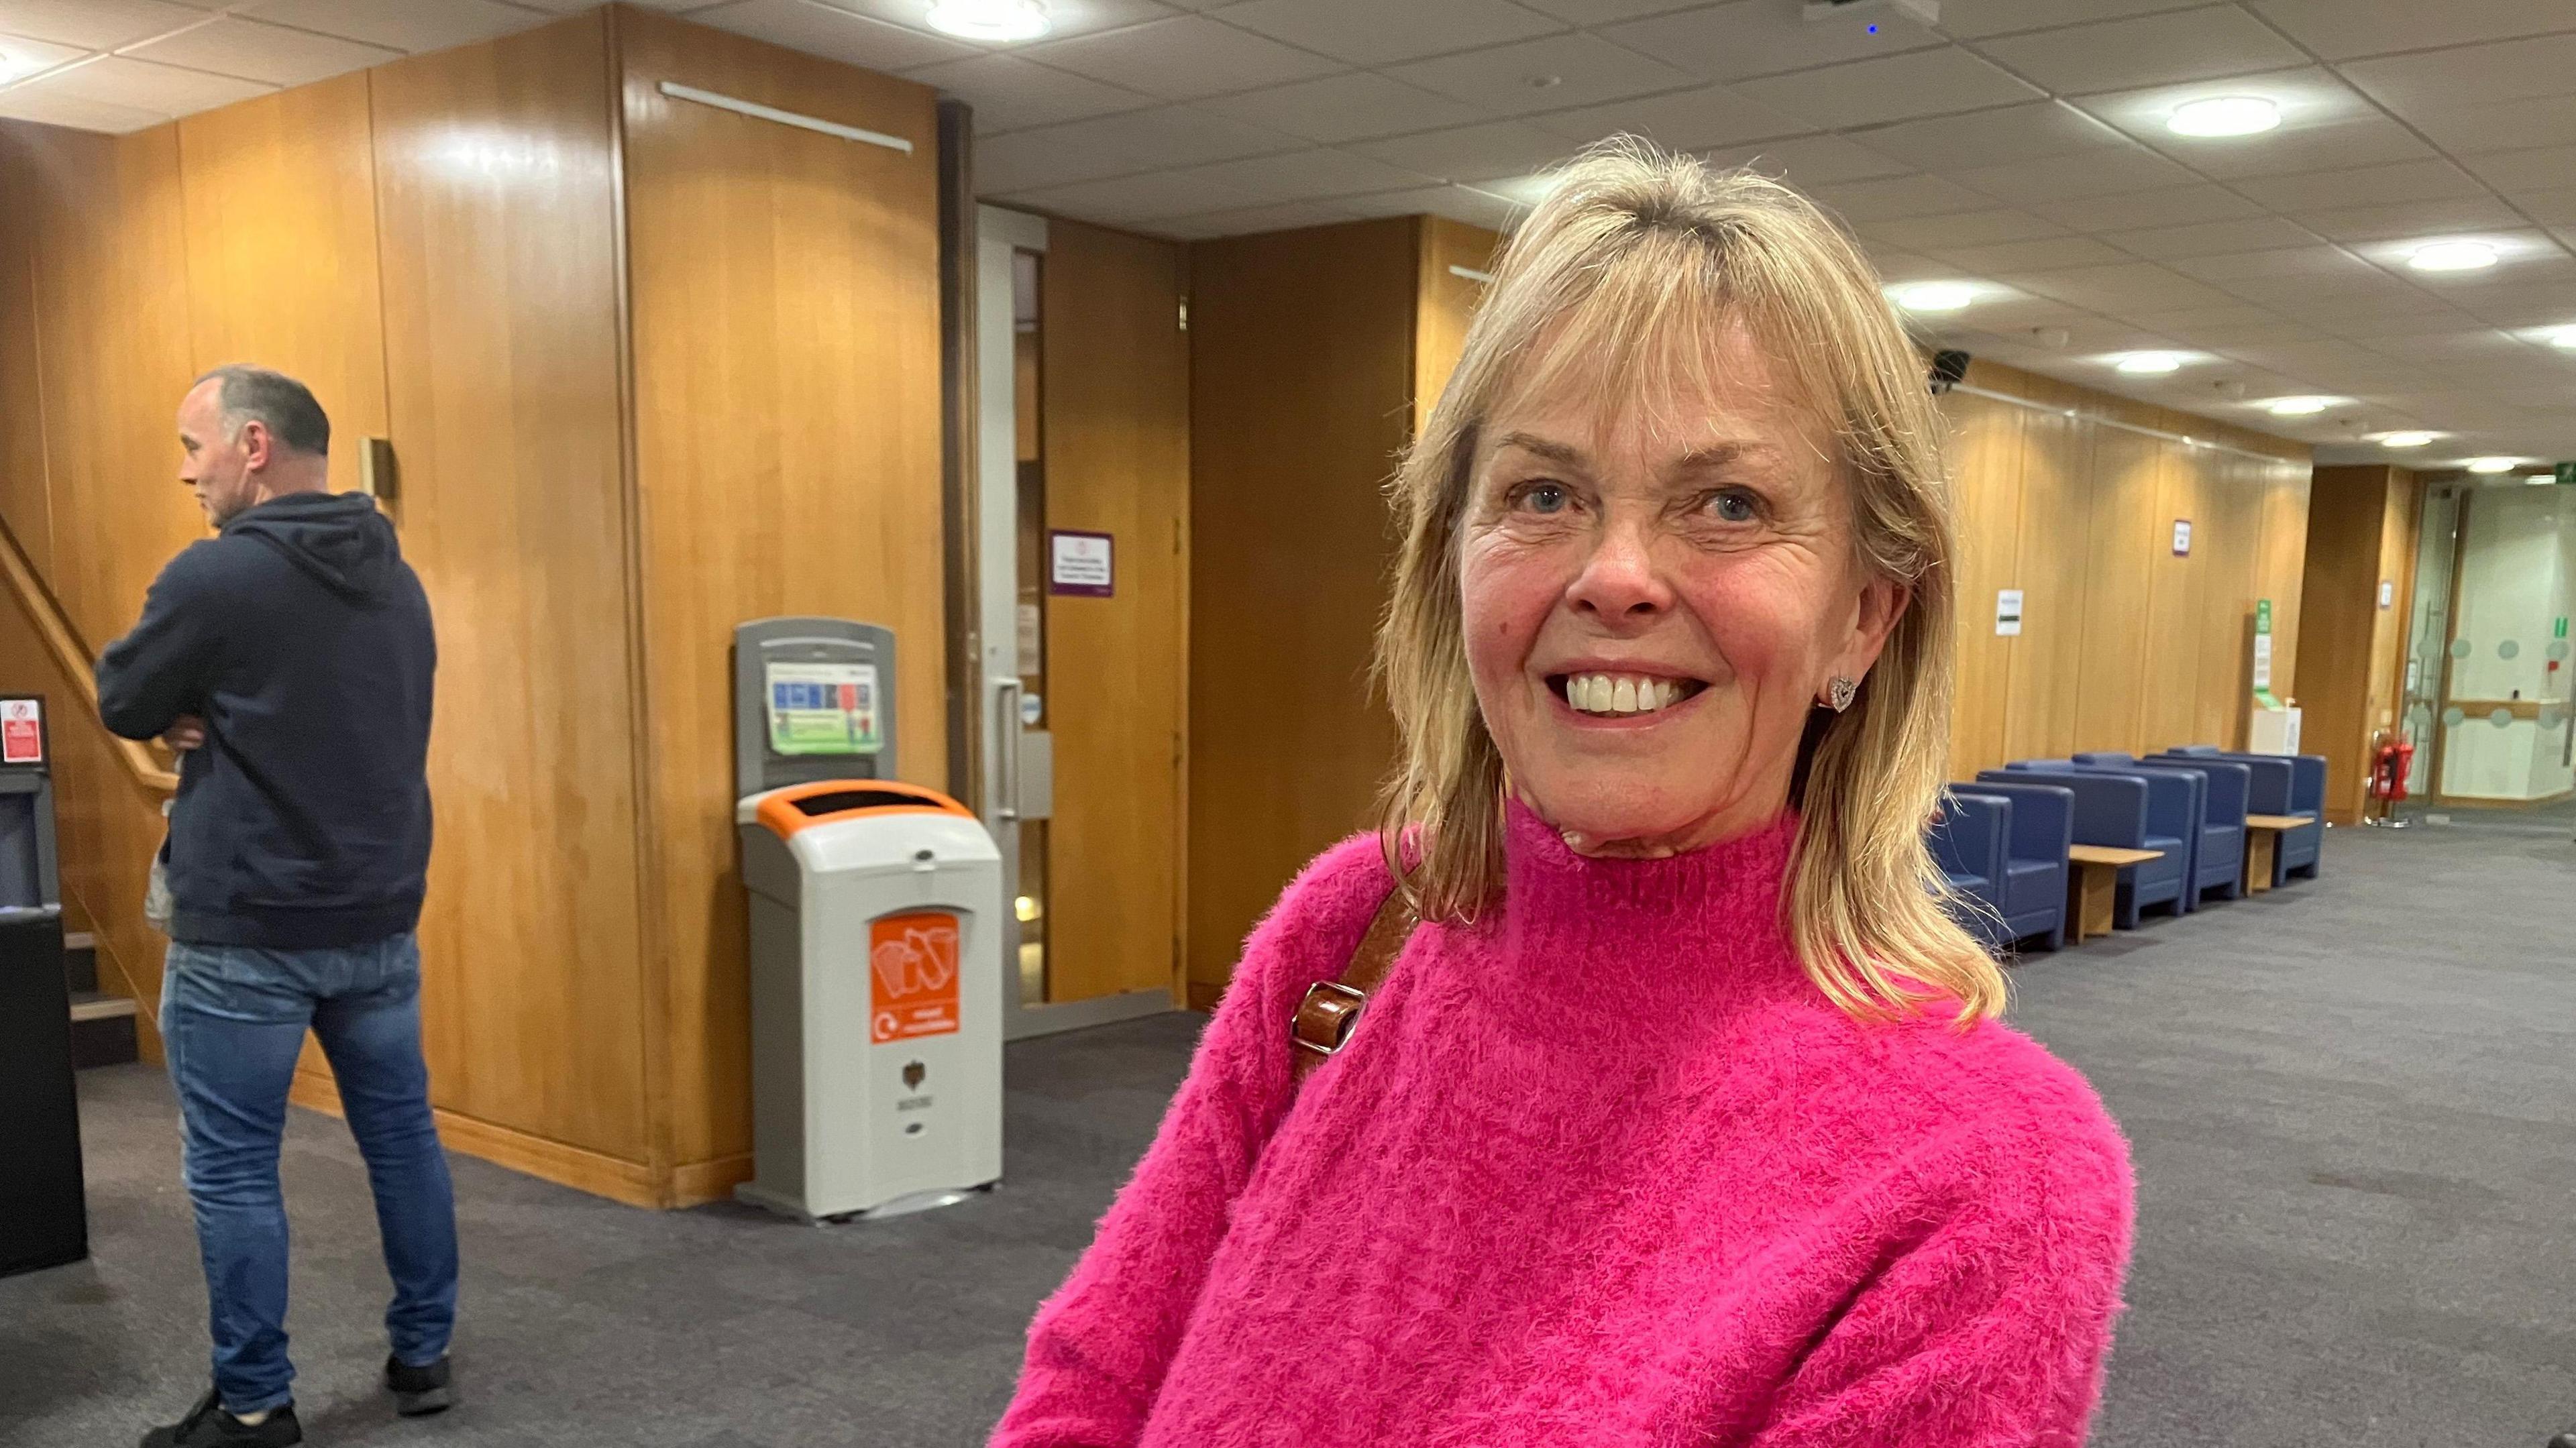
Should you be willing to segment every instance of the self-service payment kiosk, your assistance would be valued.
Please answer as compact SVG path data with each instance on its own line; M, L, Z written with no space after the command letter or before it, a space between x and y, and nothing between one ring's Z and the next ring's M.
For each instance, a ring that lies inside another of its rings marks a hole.
M935 791L894 781L894 638L880 627L827 618L777 618L740 624L735 635L737 814L749 911L756 1178L736 1189L741 1199L808 1220L899 1213L953 1202L1001 1176L1001 954L1006 931L1001 860L992 840L969 810Z

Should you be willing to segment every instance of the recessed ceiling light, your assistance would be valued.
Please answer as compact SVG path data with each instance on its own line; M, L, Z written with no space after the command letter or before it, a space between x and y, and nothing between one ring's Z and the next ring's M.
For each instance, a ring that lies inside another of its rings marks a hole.
M7 50L0 50L0 83L12 81L45 68L45 62L33 56Z
M1975 288L1962 283L1936 282L1899 288L1895 294L1896 303L1906 310L1917 312L1947 312L1963 309L1975 299Z
M2284 417L2310 415L2323 412L2333 405L2335 399L2317 396L2291 396L2271 400L2263 405L2274 415Z
M2555 481L2554 475L2549 473L2535 473L2524 476L2527 485L2552 485Z
M2384 434L2377 439L2380 446L2395 449L2405 449L2425 446L2435 440L2436 434L2426 431L2396 431Z
M2567 326L2556 329L2549 337L2551 345L2559 349L2576 350L2576 326Z
M1029 40L1046 34L1051 26L1042 0L933 0L926 17L931 27L944 33L978 41L999 42Z
M2470 459L2465 464L2467 471L2479 474L2500 474L2511 470L2518 465L2518 460L2511 458L2490 456Z
M2180 135L2199 138L2235 137L2262 133L2276 128L2282 123L2278 105L2260 97L2230 96L2193 101L2177 108L2167 120L2168 130Z
M2119 372L2132 375L2155 375L2175 372L2180 365L2180 359L2173 354L2165 352L2138 352L2120 358L2115 365Z
M2408 265L2415 270L2431 272L2446 272L2476 270L2495 265L2499 255L2494 247L2486 243L2469 241L2452 241L2426 244L2415 249L2408 257Z

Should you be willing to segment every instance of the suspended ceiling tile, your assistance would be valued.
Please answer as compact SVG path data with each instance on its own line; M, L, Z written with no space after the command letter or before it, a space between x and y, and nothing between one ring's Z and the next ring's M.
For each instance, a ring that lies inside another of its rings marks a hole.
M1940 11L1944 30L1955 36L1972 39L2008 33L2102 21L2189 6L2204 0L1945 0Z
M2576 184L2576 144L2478 154L2460 163L2486 183L2506 192L2553 189Z
M504 35L545 23L546 15L488 0L321 0L265 0L241 12L251 18L412 53L431 51Z
M2409 119L2433 141L2455 156L2556 145L2576 144L2576 92L2501 102L2486 102L2465 96L2457 107L2419 108Z
M33 83L28 88L51 88L65 94L119 106L153 111L165 117L179 116L268 93L276 88L269 84L124 57L104 57Z
M2576 227L2576 186L2539 191L2513 191L2508 198L2517 209L2534 221L2549 227Z
M2147 138L2159 150L2216 179L2227 180L2311 171L2339 170L2433 158L2439 153L2405 126L2382 115L2370 114L2337 119L2329 123L2284 128L2261 136L2233 141L2187 138L2170 134Z
M1991 208L1990 199L1942 178L1925 175L1918 175L1808 187L1811 197L1853 223L1939 215Z
M94 50L111 49L154 37L208 19L208 7L171 3L166 0L0 0L0 33Z
M239 18L222 17L164 39L133 47L122 53L134 58L282 86L301 85L401 57L397 50Z
M1368 142L1353 147L1361 153L1422 173L1461 182L1525 174L1564 159L1574 149L1567 140L1521 121L1497 121Z
M804 0L740 0L692 15L696 22L826 58L881 71L897 71L983 53L977 47Z
M1706 159L1718 167L1743 167L1806 187L1900 175L1911 168L1850 139L1826 135L1767 142L1712 151Z
M2312 245L2318 238L2292 222L2274 215L2109 233L2103 239L2143 258L2170 262L2176 259Z
M1173 173L1184 179L1200 179L1261 204L1334 198L1371 192L1419 188L1434 181L1429 176L1336 148L1313 149L1208 164Z
M2289 212L2330 208L2359 201L2374 203L2423 202L2485 197L2488 187L2450 161L2436 158L2363 168L2237 180L2231 183L2238 192L2276 211Z
M1237 119L1315 141L1333 143L1455 126L1484 118L1475 107L1407 85L1372 71L1356 71L1208 100L1201 105Z
M2022 76L2063 95L2206 79L2298 65L2309 59L2301 50L2234 5L2221 5L1999 38L1983 43L1986 52Z
M1444 0L1437 4L1390 4L1383 0L1246 0L1207 12L1212 18L1355 65L1377 66L1531 38L1564 29L1562 22L1506 0Z
M1954 46L1747 81L1738 88L1743 94L1820 126L1846 128L2041 98L2042 92L1982 59Z
M2190 170L2124 138L2118 147L2005 165L1950 172L1960 183L2000 199L2025 206L2045 201L2071 201L2089 197L2187 185L2195 179Z
M1603 26L1644 16L1694 8L1704 8L1711 0L1632 0L1519 0L1527 7L1572 24L1588 26Z
M41 71L95 53L82 47L58 44L0 33L0 77L28 78ZM5 94L5 86L0 86L0 94Z
M1622 132L1640 135L1674 150L1698 151L1765 138L1794 136L1812 129L1800 120L1746 99L1723 86L1709 86L1687 91L1532 117L1532 124L1581 143Z
M1695 77L1671 66L1589 35L1571 33L1390 67L1384 71L1391 77L1500 114L1525 114L1584 106L1690 85Z
M1071 121L1155 105L1153 97L1036 64L1011 54L986 54L910 70L907 77L965 100L974 109L974 123L979 136Z
M123 134L163 123L169 118L160 112L83 98L38 83L0 90L0 117L36 122L112 134Z
M2065 237L2065 228L2025 212L2009 209L1989 209L1937 215L1865 221L1856 228L1866 237L1912 250L1930 253L1957 248Z
M2576 74L2576 29L2565 33L2357 61L2341 67L2343 74L2362 90L2404 115L2455 108L2461 98L2473 96L2489 102L2568 95L2570 74Z
M2043 271L2114 263L2130 259L2118 250L2092 238L2077 236L2060 236L1992 244L1930 249L1935 257L1981 275Z
M1734 0L1610 27L1603 32L1612 42L1668 60L1712 80L1738 80L1946 45L1945 38L1890 7L1874 7L1863 16L1838 16L1816 21L1804 19L1798 7L1767 0Z
M2295 213L2295 220L2333 241L2356 242L2416 237L2433 239L2450 234L2522 227L2525 220L2500 200L2480 197L2449 200L2372 204Z
M2130 144L2118 131L2074 108L2051 100L1956 115L1904 121L1863 131L1860 136L1873 150L1924 169L1950 172L2078 154Z
M1267 130L1180 108L1168 107L1032 128L977 142L976 181L983 195L1003 195L1043 186L1195 164L1296 148L1296 142Z
M1029 58L1128 89L1175 98L1203 96L1275 85L1340 70L1338 62L1196 15L1183 15L1118 30L1031 45L1023 51Z
M2576 27L2576 18L2563 8L2528 0L2304 0L2252 0L2252 10L2328 61L2513 38Z
M2204 183L2137 193L2035 203L2030 210L2081 231L2106 232L2260 216L2263 208L2223 187Z

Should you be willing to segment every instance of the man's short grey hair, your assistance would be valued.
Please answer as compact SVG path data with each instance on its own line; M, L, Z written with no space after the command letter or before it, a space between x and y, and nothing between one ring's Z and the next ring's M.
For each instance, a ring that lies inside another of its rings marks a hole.
M326 413L309 388L292 377L270 369L237 364L217 368L199 377L194 385L219 380L218 408L227 436L236 438L244 422L257 419L278 443L291 451L327 456L331 427Z

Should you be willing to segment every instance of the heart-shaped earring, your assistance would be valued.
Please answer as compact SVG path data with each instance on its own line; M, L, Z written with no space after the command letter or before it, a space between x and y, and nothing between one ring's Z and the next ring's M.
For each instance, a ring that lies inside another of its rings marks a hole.
M1858 684L1853 678L1836 675L1829 681L1825 705L1838 715L1850 707L1856 695Z

